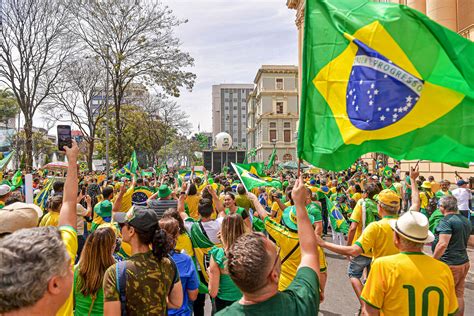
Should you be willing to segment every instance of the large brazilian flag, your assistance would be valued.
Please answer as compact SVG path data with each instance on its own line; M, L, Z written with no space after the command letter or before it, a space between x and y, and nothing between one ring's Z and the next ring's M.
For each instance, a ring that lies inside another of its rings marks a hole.
M302 81L301 113L298 142L299 157L325 169L337 171L347 168L359 157L368 152L381 152L398 159L420 159L457 164L474 160L474 43L439 25L421 13L405 6L386 3L375 3L364 0L307 0L306 7Z

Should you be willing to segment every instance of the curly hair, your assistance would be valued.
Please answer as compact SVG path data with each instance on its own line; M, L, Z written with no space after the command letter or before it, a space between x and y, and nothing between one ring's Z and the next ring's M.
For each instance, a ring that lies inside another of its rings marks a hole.
M49 280L54 276L58 275L63 276L67 274L69 267L67 264L70 259L60 235L59 230L55 227L49 226L18 230L0 240L0 313L7 313L18 309L32 306L38 302L44 295L47 290Z
M253 293L259 290L266 285L267 274L263 273L270 264L270 257L265 246L265 238L262 234L255 233L241 235L231 247L227 256L227 268L230 276L236 285L240 288L242 292Z

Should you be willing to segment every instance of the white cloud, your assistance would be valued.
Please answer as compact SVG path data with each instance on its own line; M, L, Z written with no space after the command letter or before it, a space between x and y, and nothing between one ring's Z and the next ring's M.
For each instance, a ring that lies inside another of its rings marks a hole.
M179 26L176 30L176 34L182 42L182 49L190 53L195 60L195 67L190 69L198 76L192 92L184 91L178 101L182 108L191 116L191 120L196 130L200 122L201 130L212 131L211 112L211 92L213 84L226 83L252 83L258 68L263 64L291 64L298 65L297 32L295 24L295 11L287 9L285 0L161 0L163 4L167 5L179 19L188 19L188 23Z

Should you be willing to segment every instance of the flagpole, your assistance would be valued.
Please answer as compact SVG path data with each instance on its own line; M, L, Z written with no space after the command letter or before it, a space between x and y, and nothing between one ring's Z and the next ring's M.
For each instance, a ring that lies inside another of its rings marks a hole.
M299 179L301 172L300 168L302 160L303 159L298 159L298 163L297 176Z

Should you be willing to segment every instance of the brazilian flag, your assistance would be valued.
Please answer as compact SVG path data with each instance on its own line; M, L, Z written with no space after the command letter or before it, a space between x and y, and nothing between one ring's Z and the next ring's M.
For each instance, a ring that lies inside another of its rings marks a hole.
M252 162L254 163L240 164L238 163L234 164L244 169L249 171L250 173L260 177L265 175L264 174L265 164L262 162Z
M432 21L421 13L406 6L387 3L376 3L365 0L308 0L306 4L303 57L301 111L298 144L299 157L325 169L337 171L347 168L359 157L368 152L381 152L397 159L422 159L453 164L474 161L474 43Z

